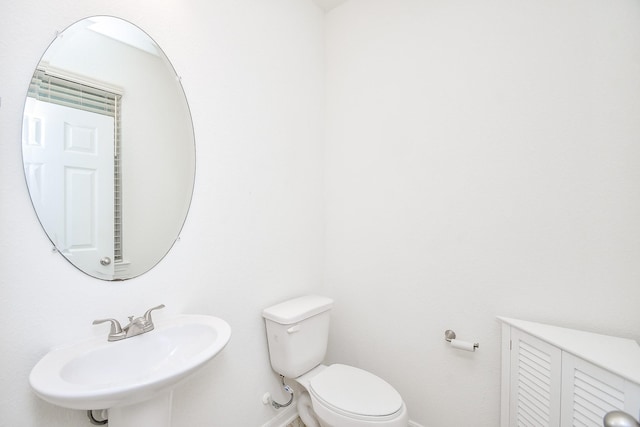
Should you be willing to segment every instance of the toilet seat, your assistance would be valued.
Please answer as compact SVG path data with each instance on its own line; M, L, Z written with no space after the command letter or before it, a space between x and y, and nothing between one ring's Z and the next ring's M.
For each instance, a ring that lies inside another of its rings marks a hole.
M383 420L393 418L404 406L401 396L392 386L382 379L364 370L350 366L335 364L328 367L309 381L309 390L313 400L326 408L353 419L366 420Z

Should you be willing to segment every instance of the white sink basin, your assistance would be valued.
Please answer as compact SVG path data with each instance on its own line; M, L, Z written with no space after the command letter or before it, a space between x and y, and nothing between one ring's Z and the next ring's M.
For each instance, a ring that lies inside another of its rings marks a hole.
M106 409L144 401L173 388L177 383L201 367L223 349L230 339L231 327L222 319L204 315L182 315L169 319L156 320L154 331L115 342L107 342L107 330L104 337L94 338L66 346L54 348L37 363L30 375L30 384L38 396L51 403L70 409Z

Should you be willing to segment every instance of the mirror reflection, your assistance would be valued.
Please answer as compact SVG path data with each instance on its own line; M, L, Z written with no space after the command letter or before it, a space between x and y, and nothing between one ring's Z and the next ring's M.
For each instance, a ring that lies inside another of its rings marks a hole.
M186 217L194 185L195 151L192 122L184 92L172 65L157 44L144 32L132 24L117 18L100 16L85 19L74 24L58 35L45 52L34 73L25 102L22 142L25 176L34 208L45 231L59 253L83 272L102 280L123 280L143 274L159 262L175 242Z

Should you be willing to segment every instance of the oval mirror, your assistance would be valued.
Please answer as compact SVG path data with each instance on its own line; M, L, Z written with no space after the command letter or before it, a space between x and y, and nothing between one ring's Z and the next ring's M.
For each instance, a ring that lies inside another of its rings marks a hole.
M156 43L144 32L130 23L114 17L98 16L78 21L59 34L44 53L33 75L25 103L23 120L22 147L25 175L32 202L42 226L58 252L84 273L103 280L124 280L143 274L157 264L174 244L185 221L193 191L195 171L195 144L191 117L183 88L170 62Z

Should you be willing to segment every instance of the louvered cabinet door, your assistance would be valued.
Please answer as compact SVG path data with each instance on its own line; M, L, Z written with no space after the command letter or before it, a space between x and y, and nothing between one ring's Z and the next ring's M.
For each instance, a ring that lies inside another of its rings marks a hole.
M613 410L622 410L638 417L640 410L640 387L608 371L604 370L570 354L563 353L562 380L563 385L562 396L562 406L561 411L562 427L602 427L602 421L605 414Z
M562 355L561 350L512 327L511 331L510 374L510 386L511 394L509 412L509 427L560 427L560 410Z

